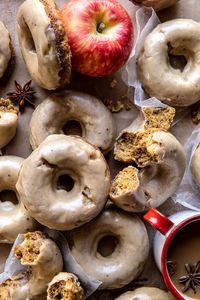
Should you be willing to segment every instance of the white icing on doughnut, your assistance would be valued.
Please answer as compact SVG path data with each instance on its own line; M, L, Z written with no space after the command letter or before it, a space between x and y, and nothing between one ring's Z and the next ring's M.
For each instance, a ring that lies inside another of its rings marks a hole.
M50 18L50 13L54 18L53 13L56 8L54 1L32 0L25 0L19 9L18 16L18 35L22 54L28 69L31 75L38 85L49 90L53 90L68 83L71 73L69 68L66 78L62 78L60 73L63 67L58 59L58 52L57 37ZM61 19L60 21L58 17L54 24L57 28L57 34L59 30L63 35ZM67 41L66 36L62 36L63 40L58 42L60 47L67 47ZM71 54L67 51L70 49L64 49L67 50L65 59L71 61ZM48 15L45 9L49 9L48 4L51 8ZM64 83L60 81L64 79Z
M109 207L98 216L98 217L87 224L71 232L72 246L72 254L75 259L80 265L86 273L102 282L101 288L112 289L122 287L130 282L138 276L142 270L148 255L149 247L148 235L145 227L141 220L135 215L127 213L117 209L116 207ZM116 246L113 252L108 256L103 256L98 250L98 245L101 239L107 236L114 236L117 240Z
M17 109L14 108L9 99L0 99L0 149L1 149L9 143L14 137L16 133L18 117L18 113Z
M121 295L114 300L175 300L174 296L169 293L162 290L158 288L152 287L141 287L143 288L139 288L133 291L129 291Z
M192 157L191 164L191 169L193 177L197 185L200 186L200 147L198 146L195 151Z
M2 78L5 73L5 72L7 69L12 56L11 45L11 41L10 36L8 31L5 27L3 23L0 20L0 79Z
M166 102L170 105L175 106L188 106L200 100L200 74L199 70L200 44L200 23L187 19L177 19L158 25L147 37L144 43L144 46L138 58L138 74L143 86L148 94L157 98L162 101ZM186 58L187 63L183 70L173 68L170 63L168 53L175 55L182 55Z
M0 192L4 190L11 190L15 192L19 203L16 205L9 201L4 202L0 202L0 242L13 243L19 233L23 233L36 228L37 224L36 222L29 214L21 201L21 199L17 193L15 185L18 179L19 173L23 160L22 158L14 156L2 156L0 159Z
M102 154L98 149L84 141L79 137L60 135L49 135L44 142L25 160L22 166L17 184L17 189L27 209L34 218L42 224L53 229L64 230L68 230L84 224L94 218L101 210L106 202L110 187L110 173L106 162ZM74 185L71 191L57 188L58 177L65 174L69 175L74 181Z
M114 132L114 127L112 115L100 100L93 96L84 93L73 91L65 91L51 95L37 107L33 114L30 124L30 142L34 150L49 134L63 134L63 127L68 121L73 120L78 121L82 129L82 138L88 142L100 148L104 152L110 150L113 144Z

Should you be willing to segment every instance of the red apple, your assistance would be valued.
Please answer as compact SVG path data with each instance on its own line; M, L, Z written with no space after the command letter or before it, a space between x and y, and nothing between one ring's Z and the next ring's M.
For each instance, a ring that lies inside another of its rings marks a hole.
M72 66L76 71L89 76L100 77L109 75L117 71L121 67L122 67L129 57L133 44L133 27L131 19L125 9L115 0L72 0L62 8L61 13L72 54Z

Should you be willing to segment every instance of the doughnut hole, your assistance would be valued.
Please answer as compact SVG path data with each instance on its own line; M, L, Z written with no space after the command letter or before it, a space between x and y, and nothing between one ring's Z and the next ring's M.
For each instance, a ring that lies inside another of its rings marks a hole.
M69 192L74 188L75 182L73 178L69 175L68 174L64 174L64 175L59 176L57 182L57 189L59 190L61 189L66 191Z
M116 248L119 243L119 241L117 237L113 235L107 235L103 237L99 240L99 241L97 245L97 251L101 256L106 257L110 256L111 255L115 252Z
M186 55L183 54L184 49L179 50L177 47L177 49L172 47L170 43L167 44L168 48L168 54L169 64L170 64L172 68L180 70L182 73L188 62ZM185 51L187 51L186 48Z
M14 205L18 205L19 202L15 192L11 190L4 190L0 192L0 202L10 202Z
M73 135L82 136L83 132L82 131L82 127L80 123L78 121L74 120L71 120L67 122L63 127L63 129L62 129L65 135Z
M31 32L27 24L24 21L24 29L26 37L24 40L25 46L26 47L28 51L36 53L36 48L34 40Z

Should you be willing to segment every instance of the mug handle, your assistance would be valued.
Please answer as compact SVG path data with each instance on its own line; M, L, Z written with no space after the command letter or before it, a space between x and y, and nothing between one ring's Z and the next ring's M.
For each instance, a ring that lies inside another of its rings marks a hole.
M165 235L169 232L169 231L174 225L174 223L169 219L161 213L156 209L154 208L150 208L147 213L143 216L143 218L162 234Z

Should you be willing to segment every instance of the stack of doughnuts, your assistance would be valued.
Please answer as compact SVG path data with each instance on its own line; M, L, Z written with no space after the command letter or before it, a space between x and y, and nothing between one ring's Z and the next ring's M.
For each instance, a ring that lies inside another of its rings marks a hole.
M161 205L175 192L182 179L185 168L185 155L182 145L169 131L176 111L173 107L142 108L137 118L116 137L115 124L112 114L99 98L83 92L66 89L71 79L71 52L59 10L54 0L25 0L19 8L17 19L18 23L18 35L21 52L30 75L38 86L48 90L62 89L50 95L39 104L33 113L30 121L29 140L33 151L26 159L7 155L0 157L0 191L10 190L16 193L18 203L14 205L11 201L0 202L0 243L14 243L19 233L23 238L14 248L12 252L20 264L27 267L26 271L15 275L0 284L0 299L5 300L45 299L50 300L85 300L87 287L83 286L77 274L73 274L63 262L63 253L55 241L46 234L44 230L62 231L69 243L69 248L77 269L81 269L91 281L98 281L100 290L121 288L138 278L143 270L148 256L150 247L147 230L140 217L135 214ZM198 60L196 56L200 48L200 27L192 20L178 20L159 25L146 39L142 50L137 60L139 77L146 92L173 106L187 106L197 101L200 94L200 76L198 72ZM6 146L16 135L18 112L9 99L0 99L0 149ZM173 300L172 296L166 292L153 287L146 287L120 295L117 299L122 300L151 299ZM10 35L0 21L0 38L5 46L0 45L0 52L2 56L0 67L0 81L13 58ZM172 68L166 58L168 51L172 54L180 53L188 58L188 63L182 73ZM127 165L112 180L105 154L114 149L114 159ZM159 10L172 5L177 1L160 1L133 1ZM65 133L65 128L72 120L79 123L82 132L75 135ZM105 253L101 248L108 240L112 245L112 250ZM180 29L185 26L185 40L181 38ZM159 60L159 72L154 72ZM166 84L167 80L171 82L170 88ZM192 30L196 33L195 37L191 36Z

